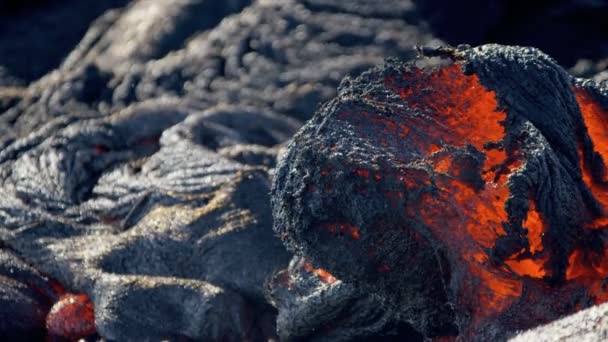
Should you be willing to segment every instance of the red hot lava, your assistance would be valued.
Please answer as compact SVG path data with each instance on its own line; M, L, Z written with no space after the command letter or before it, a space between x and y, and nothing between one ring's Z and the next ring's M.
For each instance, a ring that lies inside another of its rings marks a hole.
M53 306L47 316L46 326L50 339L58 337L70 340L79 340L95 333L96 331L93 305L86 295L65 294Z

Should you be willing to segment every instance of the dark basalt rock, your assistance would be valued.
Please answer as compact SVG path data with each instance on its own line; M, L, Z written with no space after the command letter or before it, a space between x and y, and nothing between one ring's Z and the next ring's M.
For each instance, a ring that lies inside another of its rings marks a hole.
M436 67L390 62L355 79L345 78L335 99L325 104L294 138L279 165L272 193L275 230L292 250L338 278L379 296L384 306L427 337L459 335L474 340L503 339L512 332L546 322L603 298L592 290L590 284L572 275L577 270L584 272L589 263L577 264L575 256L580 248L603 264L606 234L592 225L605 215L602 206L603 196L587 179L601 183L604 166L600 152L606 142L589 133L579 107L580 91L573 92L574 80L551 59L536 49L488 45L475 48L464 46L454 49L421 49L425 55L445 58ZM605 106L605 93L592 83L578 84ZM601 288L602 276L595 274L591 280ZM531 224L531 217L537 217L538 225Z
M399 320L395 311L386 308L383 304L383 300L373 292L368 292L360 288L329 277L322 280L314 272L310 263L301 257L296 256L290 263L289 268L276 274L269 284L269 297L279 313L277 320L277 331L281 340L288 341L308 340L321 341L361 341L379 339L386 341L398 340L417 341L422 341L423 337L413 329L410 325Z

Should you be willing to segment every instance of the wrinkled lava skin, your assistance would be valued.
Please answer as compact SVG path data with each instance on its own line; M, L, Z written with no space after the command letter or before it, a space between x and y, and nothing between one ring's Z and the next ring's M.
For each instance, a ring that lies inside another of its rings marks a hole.
M8 58L47 48L14 31L35 32L38 27L16 17L0 25L0 48L0 241L34 267L78 293L87 294L94 304L98 336L112 341L171 340L235 341L276 339L277 310L267 301L264 284L278 270L286 268L291 257L273 231L269 191L276 157L282 146L301 126L300 119L309 119L318 103L335 97L337 86L346 74L359 73L381 62L386 56L415 57L414 45L428 43L435 38L411 19L415 14L409 1L267 0L130 1L128 6L103 13L69 54L60 46L53 46L63 63L55 69L56 60L34 61L16 58L14 63L2 62L2 50L9 51ZM323 317L344 322L333 326L353 332L345 335L337 331L327 336L360 336L382 330L374 316L349 318L350 312L339 306L359 302L365 307L370 300L357 301L354 295L336 300L335 315ZM34 312L26 297L10 282L0 278L0 291L12 292L11 306L0 306L0 318L12 315L17 304L44 331L46 313L54 301L44 303L46 312ZM70 31L70 37L100 3L83 13L70 5L77 0L56 1L59 12L80 18L44 31L44 36ZM309 302L301 301L302 308L281 314L296 325L283 325L286 336L300 336L301 330L317 331L323 320L301 320ZM22 74L32 62L38 67L30 76ZM29 78L48 71L47 76L28 84ZM16 336L28 330L9 324ZM290 301L277 306L289 307Z
M604 125L608 118L606 90L592 83L573 79L553 60L536 49L487 45L479 47L421 49L421 54L434 58L407 64L391 61L354 79L346 78L341 84L338 97L324 105L295 137L279 166L273 189L274 228L288 247L311 262L309 269L323 279L339 279L381 295L384 304L426 337L460 337L473 340L504 339L513 333L608 300L604 279L608 276L606 204L608 138Z

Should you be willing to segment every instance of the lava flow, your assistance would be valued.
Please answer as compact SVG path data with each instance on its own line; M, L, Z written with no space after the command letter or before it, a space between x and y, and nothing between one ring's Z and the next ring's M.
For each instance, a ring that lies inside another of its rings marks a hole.
M580 302L597 304L607 301L606 280L608 276L608 260L605 256L606 248L598 235L588 238L595 241L591 244L586 237L579 239L576 246L559 255L553 241L544 234L552 229L537 208L534 189L530 190L526 215L518 217L506 210L514 199L509 189L514 186L509 177L524 167L530 150L507 137L507 111L498 110L496 94L482 86L477 75L464 76L460 65L456 63L431 73L416 69L405 74L408 86L395 89L412 108L419 108L433 116L437 128L427 130L428 137L416 140L428 158L433 161L437 191L424 193L414 205L415 216L456 254L461 256L464 266L468 268L470 278L464 279L458 300L473 311L473 325L480 324L488 317L498 315L519 304L525 289L544 293L547 287L571 288L573 296L583 290L585 299ZM595 146L594 163L603 167L594 178L589 167L582 166L584 181L595 197L605 208L608 204L606 173L603 162L608 156L608 114L582 90L577 90L576 94L588 133ZM453 153L440 153L448 147L437 150L437 145L463 149L468 145L484 155L480 173L471 165L458 160ZM607 227L608 217L601 215L579 227L585 237L588 230ZM511 248L506 251L498 245L501 239L511 241ZM556 272L554 264L566 265L567 269ZM568 312L576 311L581 305L574 305Z
M286 203L296 203L296 210L279 204L275 209L276 230L290 238L294 246L304 246L305 257L345 282L364 284L394 302L408 322L429 338L455 336L476 339L504 337L509 331L530 328L597 303L608 301L606 286L608 275L607 240L608 179L604 161L608 156L608 112L583 89L572 90L572 79L555 63L532 50L494 51L492 45L486 49L458 51L456 60L433 68L390 64L351 82L339 98L326 106L296 138L282 170L278 172L275 194ZM304 189L293 198L293 189Z
M473 311L473 320L481 322L484 318L504 311L522 295L523 281L537 281L544 278L547 272L543 266L545 258L541 240L543 228L542 217L536 210L532 199L525 220L513 223L524 227L520 232L522 240L527 240L503 260L492 260L493 250L499 237L507 235L503 224L509 222L509 216L504 206L510 194L507 176L522 166L518 149L505 145L507 112L499 110L495 93L484 88L476 75L464 76L460 64L453 64L430 73L419 69L410 70L403 75L408 86L394 88L411 108L418 108L432 116L433 124L425 127L425 136L415 140L421 149L420 157L429 159L433 165L435 188L422 194L415 203L408 203L410 213L431 230L435 236L446 243L451 251L460 258L459 266L467 268L470 275L461 286L461 291L470 291L475 293L460 295L458 299ZM465 152L462 157L448 151L457 149ZM465 149L471 150L481 157L467 156Z

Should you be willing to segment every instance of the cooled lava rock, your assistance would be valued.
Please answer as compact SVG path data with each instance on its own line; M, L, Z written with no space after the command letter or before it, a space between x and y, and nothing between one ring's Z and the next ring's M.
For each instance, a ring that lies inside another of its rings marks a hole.
M12 92L6 101L17 101L0 118L0 147L31 132L54 118L66 115L108 115L131 104L161 97L173 97L196 103L202 110L217 104L249 105L261 110L267 109L299 119L309 118L319 102L335 96L335 89L345 75L360 72L381 62L387 56L414 57L413 45L431 43L432 35L400 18L384 19L382 13L350 13L344 10L333 11L301 1L289 0L259 1L226 18L210 30L213 21L195 20L197 16L205 16L212 9L220 5L222 14L238 10L247 4L247 0L221 1L188 0L177 3L160 0L135 1L123 11L108 11L93 24L80 43L65 59L60 67L24 89L20 88Z
M426 337L460 337L470 340L503 340L511 334L608 300L604 279L608 276L606 195L607 175L604 161L608 156L607 118L608 114L608 91L592 82L573 79L550 58L536 49L493 45L419 50L428 58L405 64L392 60L355 78L345 78L336 98L324 104L294 138L278 167L272 194L275 230L291 250L310 261L312 267L379 297L383 306Z
M608 304L602 304L581 311L577 313L540 327L521 333L508 341L513 342L517 342L536 341L540 342L561 341L600 341L605 340L608 333Z
M71 288L77 288L90 295L95 308L95 321L100 335L114 340L183 337L216 340L223 336L230 340L262 338L254 312L272 314L273 310L265 300L263 285L267 278L288 263L290 257L272 233L268 174L265 168L247 167L221 157L203 146L195 137L197 119L175 124L186 117L188 109L169 109L169 104L156 102L153 109L143 105L103 119L55 122L15 147L3 150L5 162L1 165L6 195L2 210L2 239L43 270Z
M0 88L0 240L31 265L78 293L86 294L93 304L95 324L100 337L117 341L176 339L213 340L256 340L276 338L277 309L271 305L266 285L275 273L287 267L291 256L273 233L270 200L271 169L286 141L301 127L301 119L308 118L318 103L335 96L336 87L346 74L357 74L391 56L414 57L413 45L432 42L433 36L382 6L343 6L338 2L279 0L266 1L144 0L107 12L91 24L89 31L56 69L31 84ZM395 331L396 322L365 331ZM400 4L400 13L411 13L411 2ZM67 336L72 328L54 325ZM87 332L89 319L82 324L77 330ZM304 336L288 330L285 336ZM335 315L349 321L349 314Z
M295 256L287 269L277 273L269 284L269 297L279 313L277 320L277 332L282 341L360 341L380 339L384 341L422 341L422 336L407 323L399 319L396 312L382 305L382 299L375 294L337 279L323 269L314 268L311 263L301 257Z

